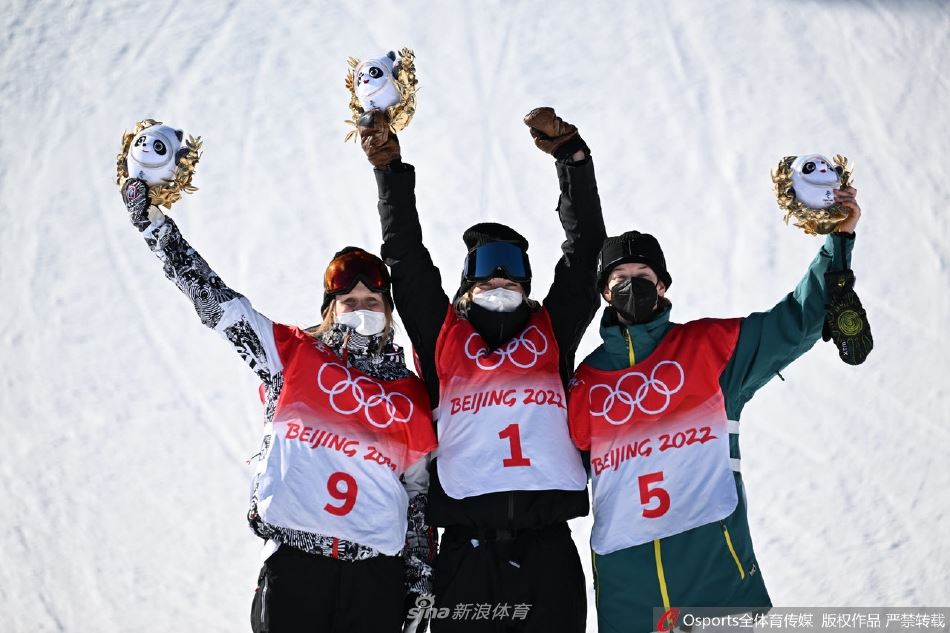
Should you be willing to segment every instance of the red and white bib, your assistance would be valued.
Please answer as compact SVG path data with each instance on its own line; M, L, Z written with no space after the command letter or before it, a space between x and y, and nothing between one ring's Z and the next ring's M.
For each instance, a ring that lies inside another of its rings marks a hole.
M738 498L730 463L729 426L719 379L735 348L740 320L703 320L673 326L647 359L629 368L612 371L597 370L583 363L577 370L569 394L571 434L578 448L590 449L594 515L591 543L595 553L604 554L669 536L724 518L734 511Z
M271 427L272 439L259 471L258 512L265 523L339 538L368 545L389 556L398 553L405 544L408 496L398 478L406 469L436 446L427 394L423 382L413 375L396 381L382 381L345 366L330 348L296 328L275 324L274 331L278 351L284 364L284 383Z
M442 487L450 497L457 499L500 491L525 490L583 490L586 486L586 476L579 453L570 440L567 423L566 399L559 372L559 352L546 308L535 311L523 331L492 352L468 320L460 318L450 306L437 343L436 364L441 387L438 420L439 455L437 466Z

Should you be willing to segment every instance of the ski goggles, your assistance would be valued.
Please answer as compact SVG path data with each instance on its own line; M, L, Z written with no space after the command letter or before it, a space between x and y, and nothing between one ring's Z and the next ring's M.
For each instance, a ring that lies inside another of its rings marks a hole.
M325 292L329 295L335 295L350 292L360 282L374 292L388 293L390 286L390 276L382 260L375 256L361 249L354 249L343 253L333 259L327 267L324 277L324 284Z
M531 271L527 253L515 244L504 242L491 242L475 248L467 253L463 267L463 275L466 281L471 282L485 281L494 277L502 277L518 282L528 282L531 278Z

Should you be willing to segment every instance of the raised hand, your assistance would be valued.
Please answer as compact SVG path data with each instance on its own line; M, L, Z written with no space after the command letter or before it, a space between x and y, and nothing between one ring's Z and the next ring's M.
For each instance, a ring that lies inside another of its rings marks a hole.
M397 136L391 132L389 119L384 110L371 110L360 116L358 128L360 137L360 143L370 163L377 169L385 170L389 168L390 164L396 160L400 159L400 148Z
M579 134L576 127L557 116L552 107L540 107L529 112L524 118L525 124L529 126L531 135L537 147L558 159L582 160L590 154L589 149Z
M122 187L121 192L132 223L139 231L144 231L151 223L148 212L150 201L148 187L145 181L137 178L126 180Z
M861 209L856 200L857 190L853 187L847 187L843 189L833 189L835 203L839 204L849 210L849 215L837 225L834 232L849 233L853 233L860 218L861 214Z

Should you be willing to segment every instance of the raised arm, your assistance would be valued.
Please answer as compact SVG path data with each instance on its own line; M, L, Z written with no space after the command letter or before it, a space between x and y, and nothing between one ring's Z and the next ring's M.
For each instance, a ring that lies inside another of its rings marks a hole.
M745 403L764 385L792 362L811 348L821 336L825 315L825 273L850 267L850 259L855 237L853 232L861 212L855 200L853 188L848 188L840 201L851 210L851 214L839 227L839 232L827 236L824 244L796 288L770 310L751 314L743 320L734 354L719 380L727 397L726 406L730 419L737 419Z
M560 351L561 375L566 385L573 372L574 356L581 339L597 310L600 300L596 285L596 259L606 235L600 200L590 151L579 135L576 127L560 119L551 108L537 108L526 115L525 120L538 147L556 158L556 167L560 189L557 211L566 239L562 245L562 256L556 264L553 284L543 302L549 312Z
M394 301L400 317L416 353L422 378L426 382L433 407L438 403L438 380L435 369L435 346L450 302L442 287L441 276L424 244L415 199L415 172L412 165L402 163L399 157L398 138L390 133L388 120L378 111L371 111L360 122L361 143L375 169L375 174L378 190L378 207L383 241L381 257L391 269Z
M191 302L203 324L215 330L225 338L267 386L273 385L283 368L274 343L273 322L255 310L246 298L229 288L182 236L175 222L150 203L146 182L133 178L124 184L122 193L133 225L140 231L149 247L162 262L165 274Z

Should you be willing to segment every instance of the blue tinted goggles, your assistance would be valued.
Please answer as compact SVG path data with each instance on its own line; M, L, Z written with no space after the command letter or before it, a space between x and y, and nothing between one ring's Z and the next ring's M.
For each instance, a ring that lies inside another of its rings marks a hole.
M483 281L496 277L502 277L518 282L526 282L531 280L531 271L527 253L514 244L503 242L491 242L475 248L468 252L464 261L463 273L465 280L471 282Z

